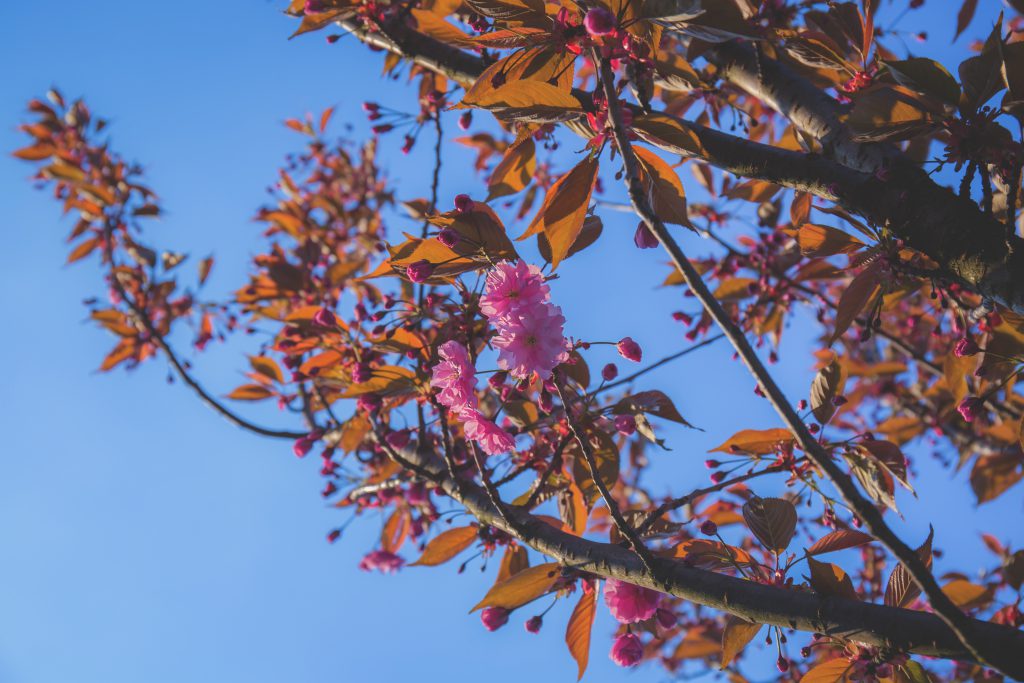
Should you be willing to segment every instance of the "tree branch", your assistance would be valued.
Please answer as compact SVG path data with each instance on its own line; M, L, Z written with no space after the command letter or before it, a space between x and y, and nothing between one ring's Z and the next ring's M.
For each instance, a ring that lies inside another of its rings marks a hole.
M974 658L1017 678L1024 677L1024 661L1015 661L1004 652L979 646L979 640L969 618L943 592L920 557L890 529L875 506L861 494L854 483L815 439L767 370L743 333L703 282L701 277L653 210L641 180L637 161L630 146L620 110L611 65L594 53L608 105L609 118L613 127L613 137L622 156L629 196L636 212L666 250L687 284L712 318L730 341L783 421L795 436L801 447L837 488L845 501L878 540L903 563L934 609L953 631Z
M519 530L508 527L482 487L466 480L456 484L447 475L438 457L426 451L408 448L399 453L384 444L386 452L401 465L438 484L442 490L480 521L503 531L565 566L604 577L623 580L740 617L748 621L826 634L863 643L890 647L927 656L951 659L970 659L971 655L942 621L933 614L831 597L823 598L811 592L776 587L688 566L677 560L654 557L653 562L659 576L655 579L636 554L620 546L588 540L557 529L520 508L510 508L506 513L515 520ZM972 628L992 646L1019 662L1024 659L1024 635L1014 628L971 619Z

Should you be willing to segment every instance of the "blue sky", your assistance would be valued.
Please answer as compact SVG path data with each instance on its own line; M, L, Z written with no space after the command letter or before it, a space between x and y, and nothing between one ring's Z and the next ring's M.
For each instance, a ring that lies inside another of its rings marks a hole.
M259 226L251 220L284 155L303 141L280 124L286 118L337 105L334 130L349 121L359 137L367 130L359 102L370 97L398 109L413 106L403 86L380 79L381 58L348 39L329 47L320 35L286 41L293 25L275 1L145 3L95 2L4 3L0 11L0 58L7 67L0 95L0 198L6 241L0 256L0 308L7 318L0 341L3 368L0 455L0 681L18 683L59 681L150 682L383 680L465 680L485 670L492 681L570 681L576 670L561 641L569 606L553 609L541 637L525 634L520 617L500 632L487 634L468 610L493 579L493 572L409 569L389 578L360 572L355 566L380 528L372 516L350 527L342 542L328 546L323 537L341 518L320 500L316 461L296 461L287 445L243 433L214 415L178 385L168 386L163 362L151 362L132 374L94 372L112 340L86 322L81 300L100 291L94 267L64 267L66 224L51 198L28 187L29 167L7 156L22 143L15 129L26 101L56 84L70 97L84 95L95 111L111 119L115 147L144 165L168 212L148 235L160 245L219 257L209 287L222 295L241 283L247 259L259 249ZM573 335L591 339L637 338L652 359L683 347L681 329L666 313L693 303L656 286L666 272L661 255L632 248L633 220L607 211L600 245L566 262L554 290ZM685 490L704 481L703 454L738 428L777 426L772 412L752 394L753 383L722 347L699 351L642 386L670 392L685 416L706 432L666 431L674 451L653 455L666 490ZM976 512L963 481L931 468L920 459L922 501L901 500L910 522L897 525L911 542L923 539L930 521L941 531L936 543L963 558L982 551L976 533L1020 512L1019 492ZM397 137L384 143L384 165L403 199L427 194L425 149L403 158ZM799 323L790 328L779 373L790 396L801 397L809 384L809 328ZM241 344L232 342L196 358L198 371L218 394L240 383ZM472 151L449 148L441 190L442 204L459 192L482 193L471 171ZM587 681L619 674L607 659L612 624L603 615L597 624ZM952 20L936 12L912 25L949 39ZM249 412L269 424L284 424L285 416L261 407ZM629 674L632 680L663 680L660 670L649 668ZM598 367L611 357L594 350L590 366ZM696 255L707 249L691 239L688 245ZM392 231L408 227L395 218Z

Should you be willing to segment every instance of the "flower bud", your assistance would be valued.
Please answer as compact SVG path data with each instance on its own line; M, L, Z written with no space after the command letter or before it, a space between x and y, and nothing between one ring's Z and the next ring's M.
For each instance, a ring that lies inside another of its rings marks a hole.
M431 276L434 270L434 266L427 260L420 260L408 265L406 269L406 275L413 283L423 283Z
M620 354L628 360L635 362L640 362L642 358L642 348L630 337L625 337L617 343L617 348Z

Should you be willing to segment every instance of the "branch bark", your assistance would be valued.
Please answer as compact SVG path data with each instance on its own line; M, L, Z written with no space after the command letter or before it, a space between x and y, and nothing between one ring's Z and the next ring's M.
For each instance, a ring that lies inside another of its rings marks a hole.
M947 659L971 659L971 655L942 621L933 614L831 597L822 598L810 592L757 583L715 572L689 567L679 560L654 557L653 562L658 578L653 577L635 553L619 546L581 538L557 529L520 508L510 507L506 512L515 522L518 530L507 525L482 487L467 481L453 482L436 455L411 447L398 453L385 445L385 450L401 465L434 482L481 522L497 528L565 566L607 578L614 578L668 593L679 598L738 616L749 621L809 632L823 633L868 644L890 646L912 653ZM1024 634L1012 628L972 619L972 628L993 647L1024 664Z

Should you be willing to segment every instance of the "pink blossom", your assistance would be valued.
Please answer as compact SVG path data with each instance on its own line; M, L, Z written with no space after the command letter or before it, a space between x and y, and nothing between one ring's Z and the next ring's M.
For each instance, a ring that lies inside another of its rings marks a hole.
M466 437L478 443L483 451L488 455L498 455L514 450L515 446L514 438L491 420L487 419L477 411L473 410L462 414Z
M975 341L970 337L964 337L958 341L954 348L954 354L958 357L963 357L972 356L980 352L981 350Z
M556 305L539 305L532 308L530 313L516 318L502 318L496 327L498 334L492 341L492 345L499 350L498 365L517 378L527 378L535 371L542 380L550 379L553 368L569 358L563 332L565 319Z
M624 667L632 667L639 663L643 656L643 647L636 635L630 633L626 633L617 637L613 644L610 654L611 659L619 666Z
M391 552L383 550L376 550L367 554L359 563L359 568L364 571L371 571L376 570L386 574L395 572L404 565L404 559L397 555Z
M605 584L604 593L605 602L614 618L623 624L636 623L647 620L655 614L662 596L659 592L623 581L608 579Z
M632 435L636 430L636 420L634 416L629 414L617 415L614 421L616 430L620 433L627 436Z
M638 249L647 249L659 247L659 242L657 238L642 221L638 226L634 236L634 242Z
M533 310L537 305L549 301L549 288L544 282L543 277L539 268L521 260L513 264L506 261L499 264L487 274L485 294L480 299L480 311L494 323L496 318L517 315L524 315Z
M677 625L678 619L675 613L670 610L662 608L658 608L656 612L656 619L661 628L667 630L672 628Z
M602 370L602 378L606 381L611 381L615 379L618 375L618 370L617 366L613 363L607 363Z
M433 273L434 267L428 260L419 260L408 265L406 269L406 275L413 283L424 283Z
M640 362L642 358L642 348L630 337L625 337L616 344L619 353L628 360L635 362Z
M431 385L438 390L437 400L457 414L475 410L477 406L475 369L469 358L467 348L453 339L440 346L438 352L442 360L432 368Z
M972 396L968 396L961 401L957 408L958 411L966 422L972 422L983 410L984 403L980 398Z
M336 326L337 322L333 312L326 308L322 308L313 316L312 321L317 326L328 328Z
M510 613L508 609L497 607L490 607L481 611L481 621L486 629L492 632L500 628L507 623Z
M601 7L594 7L588 11L584 18L583 23L586 30L591 36L601 36L610 34L615 31L615 16L608 9Z
M438 241L445 246L449 248L455 247L459 242L461 238L458 232L451 228L445 227L440 230L437 236Z
M385 438L385 440L390 447L396 450L403 450L410 440L410 434L409 430L399 430L389 433Z
M536 615L527 620L524 625L526 630L531 633L535 634L539 632L542 626L543 621L541 615Z

